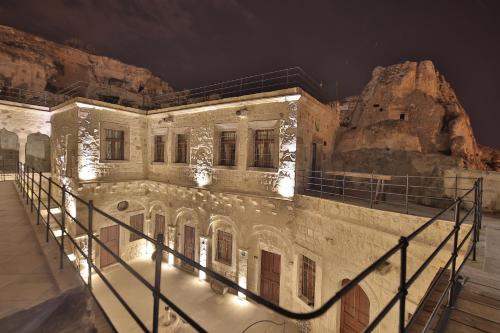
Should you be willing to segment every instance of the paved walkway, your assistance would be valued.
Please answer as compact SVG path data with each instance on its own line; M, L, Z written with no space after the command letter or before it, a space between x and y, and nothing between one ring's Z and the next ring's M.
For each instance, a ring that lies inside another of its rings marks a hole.
M280 324L285 322L284 318L252 302L240 300L237 296L232 294L218 295L211 290L209 283L202 281L196 276L184 272L179 269L163 263L162 272L161 291L209 332L242 332L253 323L263 320L272 321ZM152 318L152 293L122 267L117 264L106 269L105 275L149 328L151 328ZM93 278L94 293L119 332L142 332L135 322L112 294L100 278L94 273ZM285 327L267 322L260 323L248 329L245 333L299 333L293 321L287 321ZM129 263L136 271L149 281L153 283L154 275L154 264L148 256L131 260ZM184 324L177 333L196 332L188 324ZM165 308L162 303L160 309Z
M0 182L0 318L20 310L28 308L59 294L59 289L53 277L30 222L12 181Z
M483 224L478 245L477 261L469 260L464 266L461 273L466 279L464 284L459 293L456 305L451 311L450 318L446 328L446 332L453 333L469 332L471 333L488 332L495 333L500 332L500 217L487 216L483 215Z

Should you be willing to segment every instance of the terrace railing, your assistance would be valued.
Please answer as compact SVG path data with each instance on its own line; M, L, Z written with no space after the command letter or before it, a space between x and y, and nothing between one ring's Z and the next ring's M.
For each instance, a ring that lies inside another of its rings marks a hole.
M424 206L445 208L465 193L470 190L471 186L478 178L453 176L435 176L393 175L369 173L334 171L322 171L302 170L297 172L297 188L299 193L329 199L375 208L408 214L415 213L422 215ZM465 198L462 203L468 207L473 204L473 199ZM435 210L429 214L435 215ZM453 218L453 211L450 217Z
M60 90L55 94L44 91L34 91L4 86L0 86L0 100L7 100L17 102L51 107L75 97L83 97L95 99L120 105L136 107L147 110L183 105L231 97L235 97L295 87L300 87L322 102L326 102L326 94L318 83L299 67L294 67L285 69L249 76L196 88L149 97L143 95L141 101L133 101L116 96L116 91L124 88L106 86L102 84L93 84L90 90L88 82L78 81Z
M399 317L397 326L393 329L405 333L414 320L415 314L409 321L405 320L408 290L428 267L432 261L443 249L448 242L452 241L452 251L440 274L446 271L450 272L449 281L424 329L427 331L439 308L446 300L449 307L453 306L458 275L463 265L469 258L476 259L476 246L481 225L482 179L476 179L473 186L410 234L401 237L397 243L333 295L322 305L313 311L302 313L292 311L274 304L251 291L241 287L236 283L165 245L163 233L154 239L94 206L93 202L84 200L53 179L20 163L16 175L16 182L31 211L36 213L37 224L45 226L47 243L51 234L57 240L60 250L60 268L64 266L64 256L75 255L64 243L68 240L87 264L87 273L84 281L92 293L92 272L98 275L130 316L144 332L158 332L159 322L159 305L161 301L167 304L187 323L200 332L206 331L201 324L194 320L191 315L179 307L166 295L160 291L161 277L161 263L165 253L171 254L187 265L204 272L210 277L245 295L249 299L285 317L297 320L311 320L324 314L344 296L374 271L384 266L388 259L399 252L400 258L399 287L397 291L370 322L363 332L372 332L393 307L398 305ZM155 276L152 284L94 234L93 220L96 215L100 215L155 246ZM151 328L145 323L93 260L93 243L109 253L118 263L153 294L153 315ZM412 275L408 274L408 261L413 259L407 255L407 249L417 237L434 224L447 212L454 209L454 227ZM65 207L70 196L87 208L88 215L83 222ZM85 232L88 242L86 248L82 248L77 240L67 231L68 221L72 221ZM473 218L472 226L462 238L458 236L466 218L472 214ZM419 309L430 296L437 284L432 283L420 304ZM470 196L473 203L471 208L465 210L464 216L460 216L464 203ZM53 230L54 225L61 229L57 235ZM42 214L42 209L47 212L46 218ZM459 256L464 259L459 263Z
M231 97L235 97L295 87L301 88L319 100L325 102L326 97L320 85L303 70L299 67L285 69L256 75L249 76L196 88L152 97L150 109L163 108L221 99Z

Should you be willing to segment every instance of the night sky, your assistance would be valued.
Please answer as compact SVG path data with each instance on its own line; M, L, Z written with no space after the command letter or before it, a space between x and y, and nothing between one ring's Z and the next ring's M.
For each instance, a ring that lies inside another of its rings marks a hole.
M247 75L294 66L300 66L323 84L332 99L336 97L335 86L338 81L339 97L358 94L370 79L372 69L378 65L384 66L408 60L431 59L451 84L472 120L475 134L480 143L500 148L500 0L393 0L338 1L258 0L248 1L222 0L0 0L0 24L11 26L59 42L75 37L92 46L98 54L113 57L128 63L148 68L168 82L176 89L190 88Z

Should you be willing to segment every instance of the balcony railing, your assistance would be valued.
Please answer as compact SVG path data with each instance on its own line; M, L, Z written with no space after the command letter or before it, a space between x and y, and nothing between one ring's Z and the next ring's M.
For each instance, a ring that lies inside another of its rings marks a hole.
M274 304L251 291L241 287L236 283L165 245L163 233L154 239L94 206L93 202L84 200L50 178L20 163L16 175L16 182L32 212L36 213L37 225L45 225L47 243L51 234L57 240L60 250L60 267L63 268L65 256L72 254L65 245L65 241L70 241L74 248L86 262L88 271L84 281L92 293L92 272L98 275L130 316L144 332L158 332L159 322L159 301L164 302L197 331L202 332L207 331L183 309L179 308L171 299L160 290L161 276L161 263L165 253L169 253L185 264L204 272L211 278L245 295L249 299L283 316L298 320L311 320L324 314L344 296L374 271L384 266L388 259L398 253L400 256L399 287L397 291L365 328L364 332L372 332L393 307L399 305L399 317L397 327L393 328L399 332L406 332L416 316L406 321L406 311L408 290L428 267L433 260L445 247L448 242L452 240L452 252L440 273L450 270L450 279L436 306L438 309L447 298L450 308L454 302L453 294L457 284L458 275L463 265L472 254L472 260L476 260L476 246L481 225L482 179L476 179L473 186L410 234L401 237L397 243L333 295L322 305L313 311L302 313L292 311ZM149 282L94 234L93 220L96 215L100 215L155 246L155 266L154 283ZM93 245L94 241L104 251L108 252L118 263L153 294L153 310L152 327L148 327L93 260ZM407 249L417 237L434 224L449 210L454 210L454 227L410 277L407 268L408 261L414 258L407 256ZM73 235L67 232L68 220L72 220L87 234L88 243L87 249L83 249ZM82 221L67 210L66 205L69 197L73 198L88 210L86 221ZM472 214L473 218L472 226L462 238L458 236L466 218ZM429 287L428 291L420 303L419 310L437 285L433 283ZM462 209L466 200L472 200L472 207L461 216ZM423 330L428 331L431 323L438 311L434 310ZM60 228L60 234L56 235L52 230L53 224ZM458 262L461 251L465 251L462 262ZM47 211L46 219L42 215L42 209ZM59 209L61 215L55 213L55 208ZM464 248L470 243L469 250Z
M322 102L326 102L326 96L320 85L303 70L299 67L294 67L286 69L235 79L192 89L156 96L152 98L150 108L156 109L202 102L221 99L231 97L235 97L295 87L301 88Z
M44 91L34 91L4 86L0 86L0 99L23 103L52 107L75 97L86 97L129 107L135 107L145 110L149 110L196 103L231 97L235 97L295 87L301 88L322 102L326 102L326 94L318 83L299 67L293 67L286 69L249 76L192 89L187 89L180 91L150 97L143 94L141 100L133 101L116 96L116 90L124 90L123 88L106 86L102 84L93 84L91 89L88 82L78 81L60 90L56 93L51 93Z
M466 185L473 182L478 178L454 176L436 176L394 175L336 171L323 171L299 170L296 175L298 192L302 194L316 196L323 198L374 208L408 214L414 214L418 215L427 214L435 215L438 210L446 207L472 188ZM472 198L466 198L462 201L467 207L473 204ZM449 217L453 220L453 213Z

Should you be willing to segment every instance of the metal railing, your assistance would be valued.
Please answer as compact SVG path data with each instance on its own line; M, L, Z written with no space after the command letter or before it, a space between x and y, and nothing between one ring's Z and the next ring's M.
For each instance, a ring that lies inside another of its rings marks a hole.
M231 97L235 97L295 87L301 88L322 102L325 102L326 97L320 85L303 70L299 67L285 69L256 75L248 76L192 89L152 97L151 102L151 108L162 108L189 104L221 99Z
M474 261L476 258L476 246L481 225L482 178L475 180L474 186L456 199L444 209L407 236L402 236L396 244L339 290L322 305L315 310L305 313L294 312L274 304L251 291L243 288L233 281L203 266L164 244L164 235L160 234L154 239L94 206L92 200L86 201L67 190L65 186L59 184L52 179L20 163L16 175L16 182L32 212L36 212L37 224L44 223L46 230L46 241L49 242L49 232L56 239L61 238L58 242L60 250L60 267L63 268L63 259L66 254L65 239L69 240L75 249L87 261L87 285L92 293L92 272L98 275L123 307L143 331L158 333L159 317L159 301L164 302L186 322L199 332L206 332L203 327L165 295L160 291L161 275L161 263L165 253L169 253L184 263L204 272L210 277L245 295L249 299L283 316L297 320L309 320L320 317L369 275L386 263L388 259L397 253L400 253L400 278L398 291L367 326L364 332L371 332L395 305L399 302L399 317L398 332L405 332L412 323L415 316L407 323L405 319L408 290L425 270L436 256L441 252L449 240L453 238L452 253L442 271L451 267L450 279L444 292L441 296L438 307L448 298L448 307L453 305L453 292L457 283L458 273L471 254ZM156 246L154 283L149 282L93 233L93 218L97 213ZM153 294L153 314L151 331L95 263L93 259L93 242L103 250L107 251L118 263ZM438 221L442 215L453 208L455 213L454 228L418 268L411 276L407 277L408 248L413 240ZM87 208L88 213L86 225L67 210L66 205L69 195ZM87 236L88 241L87 250L81 248L73 236L67 232L67 218L77 224ZM474 217L472 226L459 243L459 231L465 220L471 213ZM473 194L473 206L465 212L463 217L459 215L465 199ZM460 250L470 241L470 247L461 263L457 263ZM419 309L430 295L436 285L432 284L420 304ZM55 223L61 230L57 236L50 227ZM424 328L426 332L436 313L436 309ZM60 217L58 218L53 208L60 208ZM46 217L42 217L42 209L47 211Z
M299 67L294 67L285 69L249 76L192 89L186 89L181 91L153 96L142 95L142 100L133 101L117 96L117 100L112 103L147 110L183 105L231 97L235 97L295 87L300 87L322 102L326 102L326 94L318 83ZM44 91L34 91L4 86L0 86L0 99L18 102L51 107L75 97L84 97L109 102L105 95L117 95L117 90L127 91L122 88L116 87L112 91L108 85L92 83L93 90L89 92L89 82L77 81L55 93L51 93ZM105 94L100 96L99 92Z
M302 194L317 196L344 202L352 202L370 207L409 214L413 204L418 213L422 213L421 207L425 206L444 209L471 188L465 183L472 183L478 178L453 176L454 177L438 176L393 175L334 171L322 171L300 170L296 175L298 192ZM464 203L471 206L472 200L464 199Z
M23 103L43 106L50 107L64 102L70 98L64 95L56 94L51 93L46 91L37 91L18 88L0 85L0 100L5 100L13 102Z

